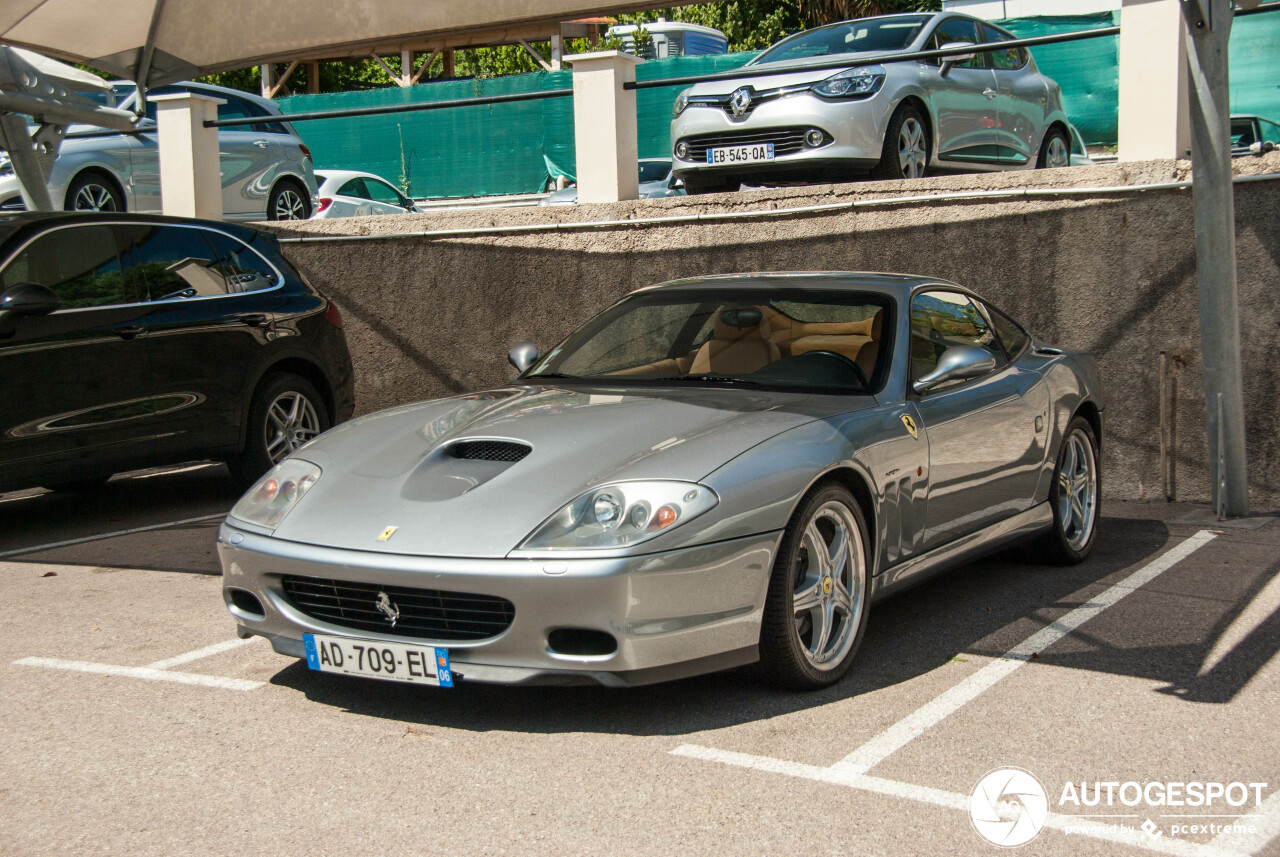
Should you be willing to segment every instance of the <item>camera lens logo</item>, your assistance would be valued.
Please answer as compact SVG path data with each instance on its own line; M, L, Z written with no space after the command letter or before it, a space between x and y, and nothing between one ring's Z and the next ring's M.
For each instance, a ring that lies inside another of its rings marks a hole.
M972 824L979 835L995 846L1014 847L1025 844L1035 838L1043 827L1048 813L1048 800L1044 787L1036 777L1023 769L1010 767L996 769L986 774L975 786L970 796L969 811Z

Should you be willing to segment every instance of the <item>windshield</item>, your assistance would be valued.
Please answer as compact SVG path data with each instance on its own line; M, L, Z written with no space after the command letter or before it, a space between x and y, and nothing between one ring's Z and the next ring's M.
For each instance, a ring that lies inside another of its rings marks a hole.
M1253 120L1248 118L1232 119L1230 123L1231 146L1236 147L1247 147L1256 141Z
M836 55L873 51L891 51L902 50L911 44L933 15L924 14L895 16L847 21L799 33L783 40L752 61L752 65L756 64L798 60L810 57Z
M887 371L891 325L885 323L890 301L885 296L844 290L787 289L659 289L633 295L594 318L533 366L521 379L596 380L607 378L610 383L659 384L709 384L837 394L866 393L876 388Z
M641 161L639 164L639 181L642 183L658 181L666 179L671 170L671 161Z

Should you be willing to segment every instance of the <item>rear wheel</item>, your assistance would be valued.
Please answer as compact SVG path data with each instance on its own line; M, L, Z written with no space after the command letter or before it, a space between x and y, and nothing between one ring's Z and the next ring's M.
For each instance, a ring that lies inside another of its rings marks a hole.
M772 574L762 621L759 669L764 676L780 685L801 689L816 689L832 685L848 672L864 634L869 603L869 584L866 527L859 507L847 489L834 483L820 487L804 501L787 528Z
M259 384L249 409L244 450L228 464L237 480L245 484L253 482L273 466L329 427L330 421L323 399L312 384L300 376L282 373L268 376Z
M273 190L268 203L267 216L269 220L277 221L286 220L305 220L311 216L311 208L309 200L309 195L297 182L285 179L279 182Z
M125 211L125 202L122 194L113 181L100 173L89 171L76 176L68 187L64 208L69 211L117 212Z
M873 178L885 180L920 178L924 176L929 162L929 141L924 121L918 109L910 104L902 104L893 115L887 129L880 160L872 172Z
M1043 142L1037 161L1037 168L1058 168L1070 166L1070 143L1062 130L1056 127L1050 129Z
M1100 477L1097 442L1091 425L1083 417L1075 417L1070 424L1060 450L1050 492L1054 526L1037 541L1037 555L1054 564L1067 565L1081 563L1091 551L1095 540L1100 509Z

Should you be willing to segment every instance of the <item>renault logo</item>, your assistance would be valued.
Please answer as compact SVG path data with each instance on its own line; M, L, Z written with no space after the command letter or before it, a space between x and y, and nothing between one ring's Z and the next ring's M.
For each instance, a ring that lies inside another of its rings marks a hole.
M748 113L751 107L753 93L751 89L747 87L743 87L733 92L730 97L729 104L731 111L735 117L741 117Z
M400 616L400 612L398 608L390 599L388 595L385 591L378 591L375 607L386 616L392 627L394 627Z

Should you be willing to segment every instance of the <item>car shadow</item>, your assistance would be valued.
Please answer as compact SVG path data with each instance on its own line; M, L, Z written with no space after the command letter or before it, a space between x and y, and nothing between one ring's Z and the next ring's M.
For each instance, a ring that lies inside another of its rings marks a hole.
M852 672L833 687L813 692L784 691L759 681L749 668L640 688L558 687L506 687L461 683L450 691L312 672L300 661L278 672L271 683L300 691L316 703L379 718L477 731L602 732L657 736L688 734L771 718L848 699L911 680L966 654L1000 655L1085 600L1182 538L1160 521L1108 518L1090 561L1070 568L1052 567L1027 563L1025 549L1004 552L961 568L873 607L868 633ZM1189 625L1184 638L1152 662L1151 653L1122 638L1093 642L1080 651L1044 656L1042 662L1127 675L1155 673L1175 687L1187 684L1186 664L1200 664L1213 639L1200 636L1201 627ZM1227 702L1278 648L1275 615L1251 639L1249 654L1229 655L1210 679L1191 684L1184 698ZM1247 601L1246 597L1219 604L1218 626L1228 625ZM1138 612L1177 638L1180 627L1146 605Z

